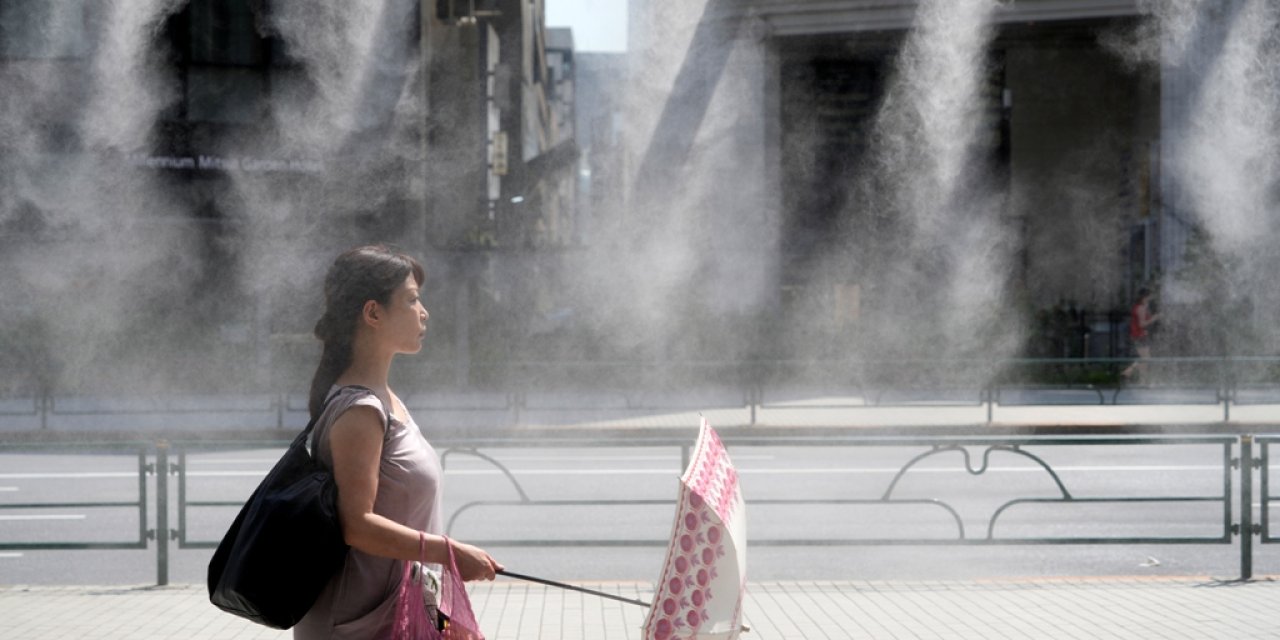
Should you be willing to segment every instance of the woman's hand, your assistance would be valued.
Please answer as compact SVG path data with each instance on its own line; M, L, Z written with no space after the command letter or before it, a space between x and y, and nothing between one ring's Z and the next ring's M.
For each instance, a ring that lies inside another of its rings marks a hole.
M453 547L455 558L459 573L464 581L485 580L494 580L497 571L505 568L486 552L477 547L454 540L448 540Z

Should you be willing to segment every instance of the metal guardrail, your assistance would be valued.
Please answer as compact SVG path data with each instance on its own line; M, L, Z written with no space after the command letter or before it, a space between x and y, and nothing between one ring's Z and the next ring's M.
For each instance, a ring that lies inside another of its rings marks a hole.
M1135 361L1130 358L1022 358L997 361L977 360L790 361L784 360L704 362L515 362L475 364L476 368L491 367L489 386L482 388L444 386L453 391L431 401L431 412L491 413L494 421L518 424L532 412L666 411L704 409L710 406L745 409L745 424L758 425L760 412L785 408L790 411L855 407L986 406L986 422L992 423L996 406L1165 403L1221 405L1223 422L1230 422L1233 407L1280 402L1280 357L1156 357L1145 360L1150 379L1134 385L1118 377L1118 372ZM116 399L68 398L49 393L11 398L0 417L28 418L46 430L52 421L98 415L153 420L161 416L238 415L258 429L285 429L305 423L305 393L256 394L237 408L211 398L201 405L199 397L179 398L165 405L150 397L134 402ZM822 397L839 397L841 402L788 402L793 383ZM449 371L432 369L450 381L458 376ZM690 397L694 391L705 391L715 399ZM563 393L553 392L561 382L569 385ZM715 388L700 389L701 382L714 383Z
M749 500L752 505L854 507L862 506L925 507L937 509L956 525L954 538L918 538L907 535L892 538L778 539L752 538L751 546L1020 545L1232 544L1235 537L1241 537L1241 580L1252 578L1252 538L1239 532L1254 532L1251 510L1242 509L1240 523L1233 516L1234 485L1233 474L1242 459L1251 460L1252 436L1112 437L961 437L891 438L843 437L788 440L739 438L725 440L732 447L770 446L920 447L926 450L905 462L878 499L783 499ZM1192 444L1221 447L1222 492L1205 495L1111 496L1079 494L1070 490L1047 461L1027 448L1089 446L1185 445ZM1190 536L1056 536L1025 537L997 535L997 525L1003 515L1024 505L1191 504L1212 504L1221 515L1214 535ZM923 459L952 453L961 456L966 472L979 477L987 471L992 453L1017 456L1033 462L1045 472L1059 492L1055 497L1014 498L997 507L985 525L985 535L971 536L958 509L942 499L901 499L894 494L899 483ZM533 498L519 481L518 474L476 447L461 445L444 449L442 464L458 454L481 458L502 473L519 499L472 501L455 508L447 519L447 533L466 515L483 508L549 508L605 506L633 507L675 504L669 500L569 500ZM471 542L485 546L538 547L584 546L609 547L646 547L667 545L667 540L621 539L508 539L476 539ZM532 442L504 441L490 444L497 447L602 446L599 442L543 440ZM688 443L668 439L643 438L607 446L679 446L687 462ZM185 534L185 515L179 515L180 529L174 532L183 548L210 548L217 542L188 540ZM240 503L225 501L184 501L180 490L179 514L192 507L235 507ZM1252 471L1241 471L1240 504L1252 504ZM982 449L980 466L973 465L969 450L975 447ZM1233 456L1235 444L1241 445L1241 459Z
M137 454L137 499L128 501L66 501L44 502L0 502L0 511L32 511L78 509L126 508L138 510L138 527L135 538L117 541L75 541L37 542L0 541L0 550L20 551L33 550L144 550L148 548L148 540L155 539L157 530L164 531L167 526L162 515L158 521L156 529L148 528L148 475L155 475L160 471L155 464L148 463L148 459L154 445L146 443L99 445L22 445L0 444L0 453L32 451L85 451L108 447L112 451ZM167 569L159 574L160 584L166 584ZM158 566L167 566L167 559L158 557ZM162 509L168 506L161 498L158 502ZM160 488L164 487L164 480L157 480Z
M793 506L926 508L938 512L944 521L955 524L955 534L950 538L899 536L895 537L814 539L801 538L751 539L752 546L1027 545L1230 544L1240 538L1240 581L1252 578L1253 538L1256 534L1263 545L1280 541L1270 532L1269 505L1280 499L1271 495L1268 468L1271 443L1280 442L1280 436L1109 436L1077 437L1057 436L993 437L979 436L877 437L834 435L830 437L786 438L729 437L724 440L730 448L804 446L845 447L911 447L922 451L905 461L877 499L770 499L749 501L752 505ZM0 510L115 507L139 509L138 539L121 542L0 542L0 549L148 549L150 540L156 540L157 584L168 584L170 540L175 540L179 549L213 548L217 541L189 538L188 510L195 508L239 508L241 500L189 500L187 456L189 452L285 446L287 442L161 443L134 446L138 459L138 497L137 501L20 503L0 504ZM1221 448L1222 491L1199 495L1086 495L1072 490L1040 452L1062 446L1157 446L1190 444ZM1029 505L1061 507L1098 504L1131 505L1209 504L1217 514L1212 535L1188 536L1000 536L998 524L1010 512ZM955 456L970 476L984 476L994 454L1020 457L1041 469L1057 491L1053 497L1016 497L996 507L976 536L968 529L959 509L944 500L933 498L899 498L898 484L926 459ZM646 506L674 504L671 500L557 500L536 498L521 485L518 474L482 451L489 447L660 446L680 447L684 466L689 456L689 443L671 438L646 437L603 443L597 440L542 439L535 441L501 440L443 443L442 463L459 454L477 457L500 470L519 499L474 501L455 508L447 520L450 530L464 516L489 507L532 509L570 506ZM477 544L492 546L552 547L559 546L663 546L666 540L618 539L473 540ZM1253 469L1261 469L1261 525L1253 523ZM147 528L148 475L155 475L156 528ZM169 475L177 476L177 528L169 529ZM29 450L64 451L71 447L0 445L0 452ZM1255 443L1261 448L1261 458L1254 458ZM980 451L979 465L970 451ZM1237 472L1240 480L1238 490L1233 479ZM1238 519L1233 507L1238 497ZM178 464L169 463L175 453Z
M797 441L725 439L729 447L762 446L774 447L811 445L857 447L922 447L927 450L904 463L878 499L750 499L752 505L900 506L904 505L937 507L950 516L956 525L956 535L953 539L898 537L891 538L779 539L751 539L754 546L968 545L1035 544L1230 544L1232 533L1232 450L1236 437L1114 437L1065 437L985 438L981 437L871 438L859 437L825 438L818 441ZM1223 488L1221 494L1186 496L1081 496L1072 493L1049 463L1028 451L1026 447L1146 445L1206 444L1222 446ZM998 519L1013 507L1028 504L1070 504L1205 503L1220 504L1223 515L1222 532L1213 536L1079 537L996 537L995 532ZM951 452L962 456L966 472L977 477L988 471L991 454L998 452L1021 457L1037 464L1052 481L1060 494L1054 498L1017 498L999 506L988 521L985 538L969 536L959 510L940 499L899 499L894 495L899 482L922 460ZM520 500L471 501L455 509L445 527L448 532L467 511L487 507L541 507L674 504L670 501L634 500L533 500L520 484L514 473L493 458L472 449L450 449L441 458L460 452L480 456L504 474ZM667 541L634 541L570 539L529 541L517 539L479 540L475 543L496 546L664 546ZM968 452L970 447L983 447L981 466L975 468ZM644 442L640 446L683 446L687 459L687 444Z
M1254 439L1260 448L1260 457L1253 462L1253 466L1260 469L1260 493L1259 498L1261 506L1260 520L1256 532L1263 544L1280 542L1280 537L1275 536L1271 529L1271 520L1269 516L1269 510L1272 503L1280 502L1280 497L1272 494L1271 489L1269 468L1271 447L1272 443L1280 443L1280 436L1261 436Z

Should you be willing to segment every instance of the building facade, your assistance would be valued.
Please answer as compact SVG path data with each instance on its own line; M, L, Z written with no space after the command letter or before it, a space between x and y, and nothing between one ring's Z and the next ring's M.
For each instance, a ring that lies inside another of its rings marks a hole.
M0 0L0 207L6 299L31 301L0 312L5 350L17 362L38 351L53 363L44 383L80 388L111 382L104 369L128 369L143 379L183 386L254 384L270 379L305 380L318 352L310 334L324 264L341 248L365 242L389 242L423 258L432 274L433 350L413 375L461 362L463 381L473 343L487 344L510 323L481 321L510 299L534 296L543 284L522 278L522 255L572 245L577 234L573 203L577 154L572 124L573 56L571 36L546 33L541 1L428 2L397 0L318 7L278 0L107 3ZM85 308L69 313L52 299L92 291ZM228 382L214 362L255 372ZM57 345L104 334L111 337L74 348ZM165 326L143 325L162 308Z
M717 277L713 259L699 265L712 282L700 296L751 300L749 313L772 318L767 329L808 334L785 343L778 355L867 352L867 342L899 352L956 353L945 348L983 330L1021 336L988 353L1116 356L1126 353L1125 316L1140 287L1159 289L1166 308L1166 353L1216 353L1224 349L1221 309L1257 308L1269 252L1223 229L1224 208L1256 212L1231 228L1266 228L1275 197L1253 188L1206 169L1216 140L1239 136L1244 153L1220 159L1239 173L1273 162L1276 137L1242 113L1268 113L1274 99L1262 78L1276 19L1265 3L1236 2L1171 5L1124 0L1024 0L1017 2L795 1L709 2L701 3L632 2L632 103L657 94L656 104L630 115L627 163L635 168L627 215L650 219L654 210L689 207L713 233L716 252L750 254ZM950 139L968 141L949 161L944 136L931 141L928 126L950 119ZM709 176L714 197L671 194L663 185L699 182ZM935 321L886 339L881 328L933 314ZM968 186L943 185L949 170L932 166L943 160L962 166ZM1224 277L1240 283L1229 301L1218 295ZM977 311L962 299L976 300L996 311ZM735 202L729 214L709 202ZM946 315L971 317L952 327ZM716 307L721 316L734 313L730 304ZM716 157L715 136L728 161ZM931 103L955 107L927 112ZM718 125L728 111L733 126Z
M1276 57L1268 39L1278 19L1267 2L1161 3L1126 0L726 0L631 1L627 55L581 54L566 31L545 28L543 0L395 0L316 7L284 0L145 0L111 3L0 0L0 263L4 268L0 345L7 363L42 362L12 383L82 387L145 378L189 387L305 379L317 353L310 334L324 262L344 246L389 241L426 259L434 329L429 352L405 369L416 381L465 386L500 381L510 362L635 361L1124 354L1124 312L1141 286L1160 289L1170 353L1216 353L1244 331L1225 318L1263 316L1280 307L1263 286L1276 264L1265 229L1275 204L1271 84L1259 81ZM253 376L222 375L250 361Z

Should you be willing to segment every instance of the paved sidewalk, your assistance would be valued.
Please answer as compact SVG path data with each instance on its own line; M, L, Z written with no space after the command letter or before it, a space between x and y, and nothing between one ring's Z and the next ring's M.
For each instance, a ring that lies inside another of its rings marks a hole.
M745 609L746 623L753 629L744 640L801 639L1014 638L1059 639L1132 638L1149 639L1275 638L1280 625L1280 583L1267 578L1248 583L1217 583L1207 578L1049 578L943 582L789 582L751 583ZM25 640L88 638L98 640L203 639L281 639L291 634L259 627L218 611L208 604L203 585L182 585L169 587L0 586L0 639ZM490 640L606 640L639 639L645 608L538 585L501 581L472 586L471 593L483 630ZM652 585L641 583L582 583L590 587L644 600L652 596Z

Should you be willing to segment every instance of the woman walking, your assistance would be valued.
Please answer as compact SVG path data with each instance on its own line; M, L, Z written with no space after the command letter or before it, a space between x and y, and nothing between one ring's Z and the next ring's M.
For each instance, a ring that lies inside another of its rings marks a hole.
M311 385L309 407L312 416L320 416L313 433L313 449L318 460L333 471L338 490L338 510L344 537L351 548L344 565L332 578L310 611L294 629L295 640L386 638L394 620L404 561L419 560L422 541L427 562L448 563L448 546L452 545L460 575L466 580L493 579L502 566L482 549L441 537L441 470L439 458L388 383L393 356L420 352L429 316L419 297L425 276L422 266L412 258L378 245L349 250L337 258L324 280L325 310L314 331L323 344L323 353Z
M1133 379L1135 372L1144 382L1147 375L1147 360L1151 357L1150 338L1150 329L1158 319L1158 314L1153 313L1151 309L1152 294L1147 288L1141 288L1138 294L1138 300L1133 306L1130 311L1129 336L1138 358L1120 373L1125 380Z

